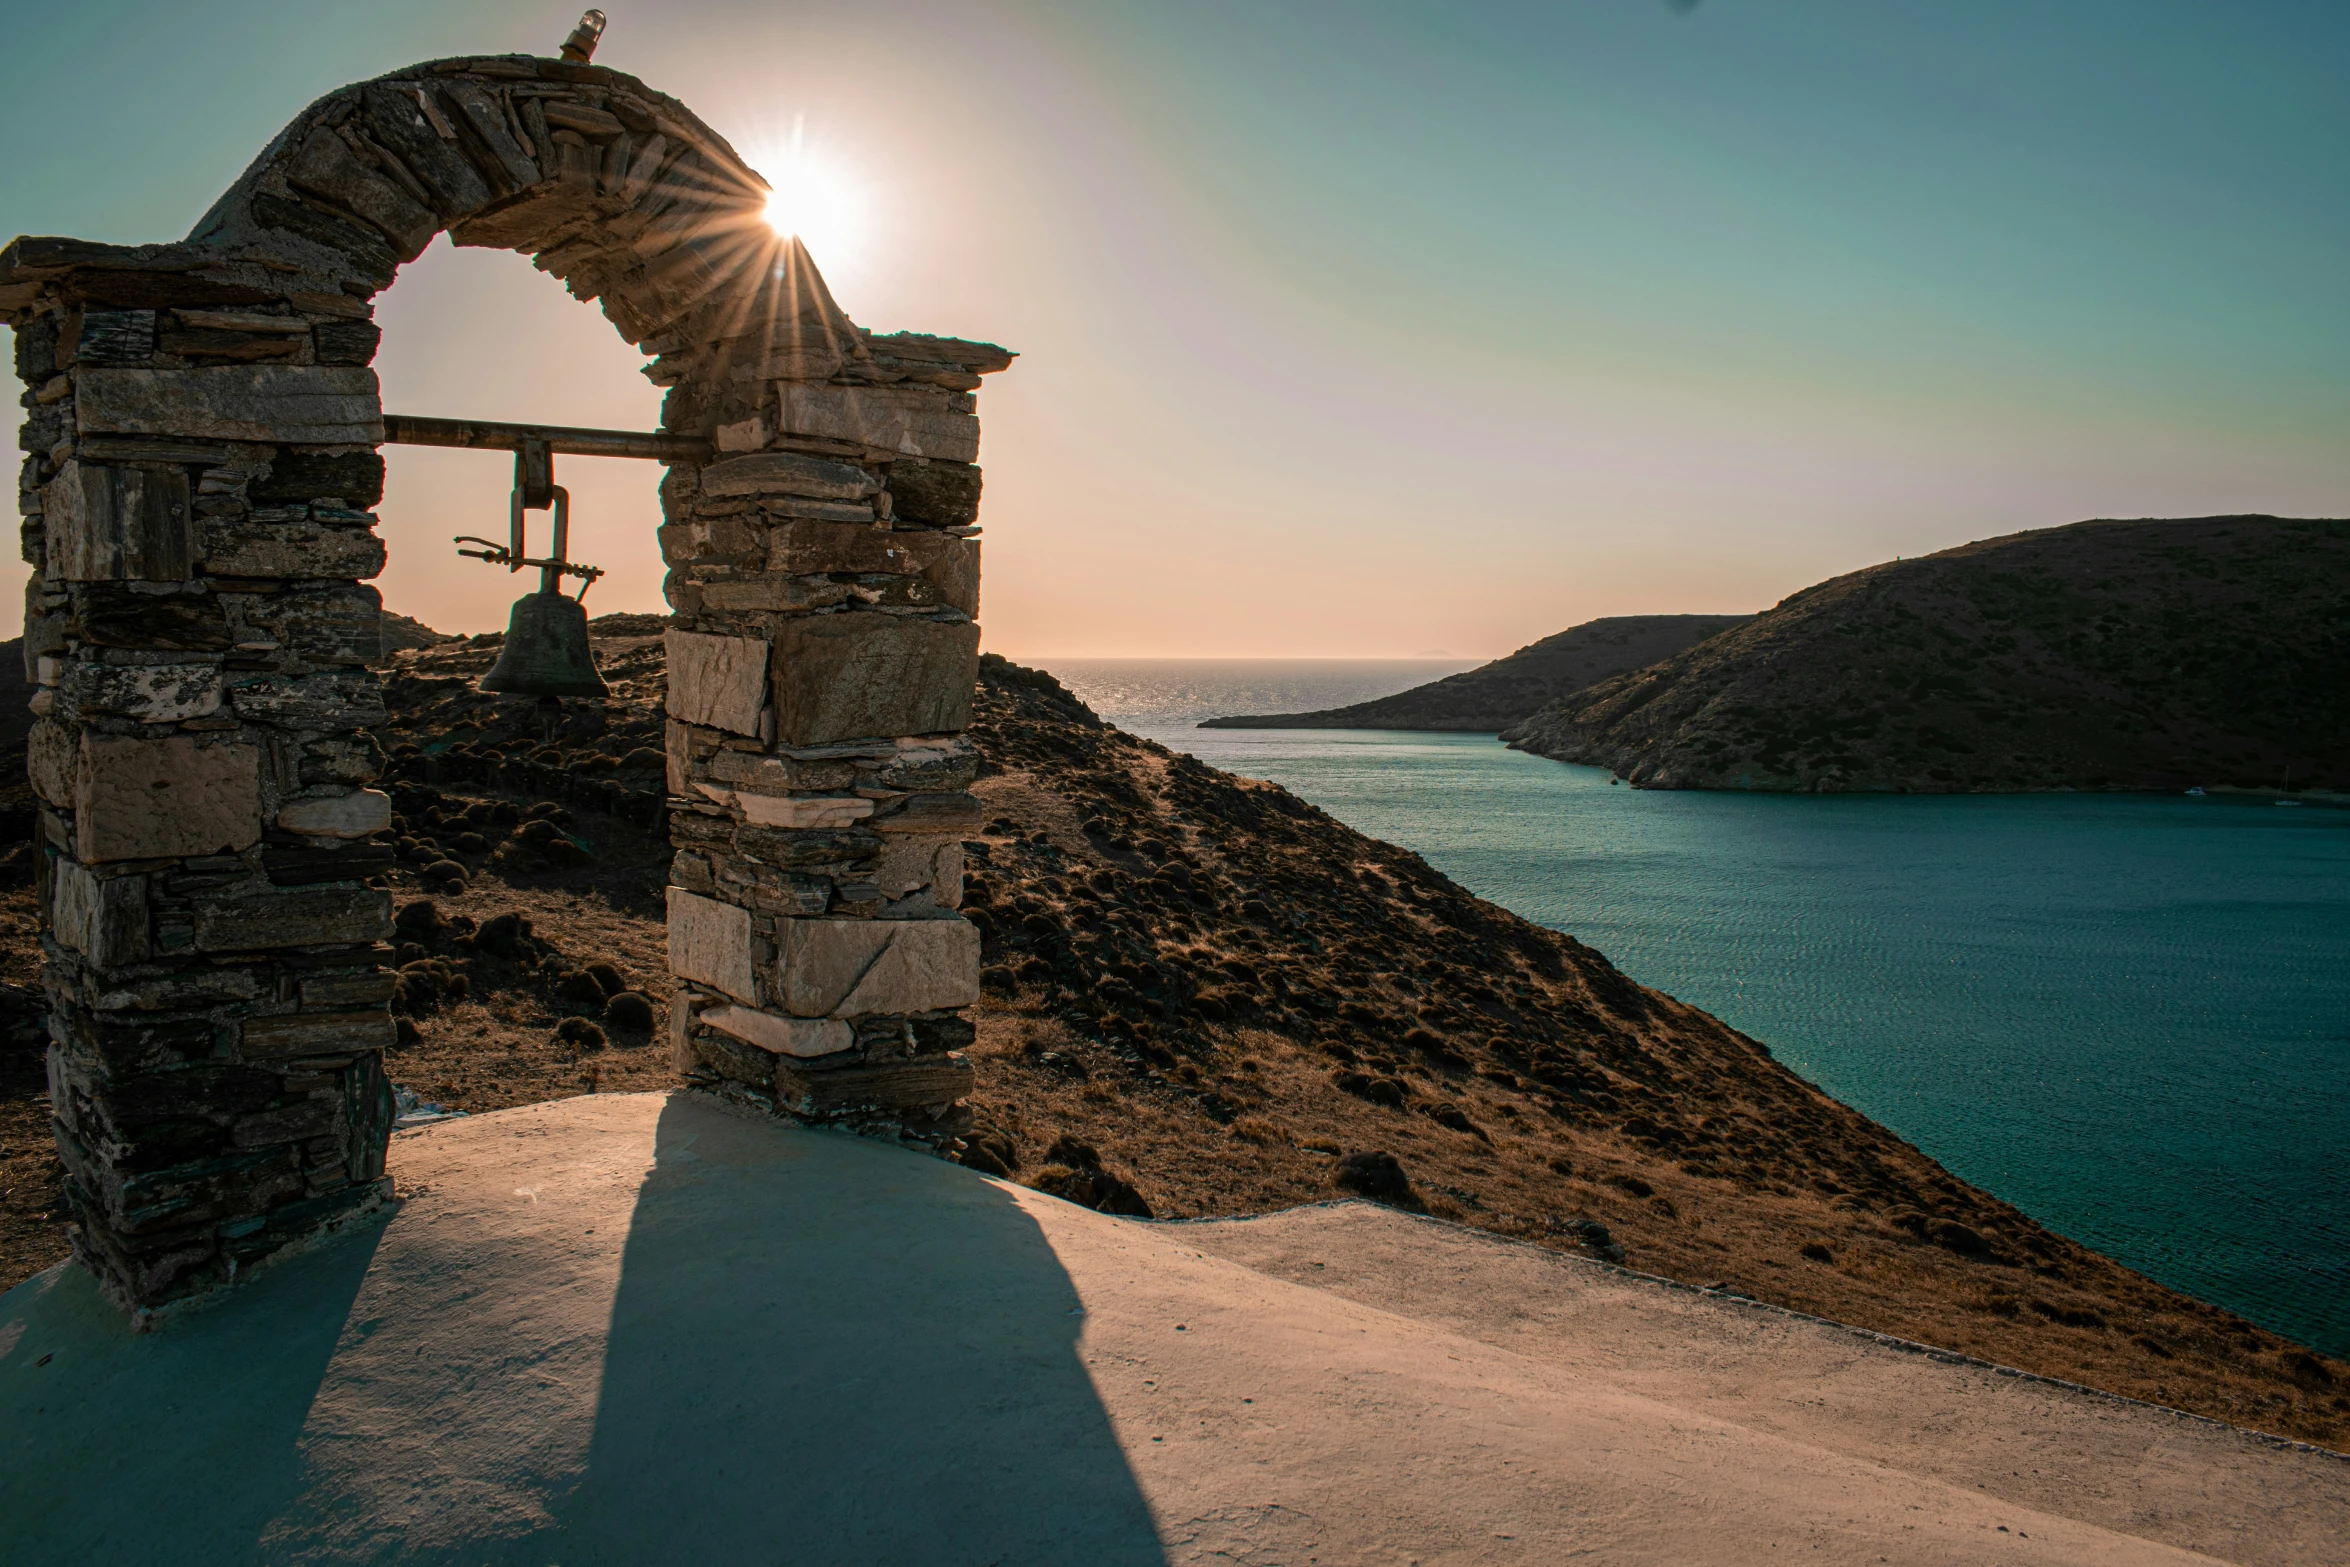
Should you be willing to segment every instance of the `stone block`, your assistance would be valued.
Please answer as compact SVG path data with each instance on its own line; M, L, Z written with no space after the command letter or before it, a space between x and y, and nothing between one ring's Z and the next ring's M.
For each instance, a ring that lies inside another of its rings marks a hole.
M927 890L940 908L958 908L963 897L964 853L960 839L905 836L889 838L878 862L874 878L884 899L898 900Z
M388 794L372 788L306 795L286 803L276 815L276 826L290 832L343 839L363 838L390 828L391 802Z
M537 164L512 133L505 108L495 91L475 83L459 81L442 85L438 91L444 105L454 109L473 136L495 162L494 178L502 178L506 190L520 191L538 184L543 175Z
M125 979L91 989L91 1006L95 1013L162 1012L256 1000L260 986L250 969L203 965L169 974Z
M859 826L846 829L774 829L745 824L732 833L732 847L742 856L781 869L823 870L834 871L873 859L881 848L881 839Z
M720 565L740 569L758 569L765 557L762 530L754 521L735 516L699 517L659 529L657 535L665 563L673 566Z
M780 921L776 987L787 1011L798 1017L849 1017L872 1014L900 1014L967 1006L978 1001L979 931L960 917L916 920L824 919Z
M694 1061L692 1046L692 1024L697 1003L700 999L681 985L673 993L669 1017L669 1036L672 1070L682 1076L692 1068Z
M23 627L20 648L26 680L34 680L36 663L41 656L59 653L66 649L74 620L69 603L50 604L43 575L36 573L27 576L25 585Z
M437 217L395 183L366 166L334 130L320 126L283 164L287 180L298 188L321 197L382 231L402 261L413 260L441 229Z
M714 435L714 445L719 452L726 453L756 452L765 447L772 436L772 429L763 417L719 425Z
M975 749L961 736L915 740L900 738L896 753L871 778L872 785L884 789L934 793L966 789L977 776L979 763Z
M246 1061L320 1055L336 1055L389 1048L397 1041L396 1026L388 1010L381 1007L358 1011L316 1012L243 1020L240 1031L240 1050Z
M370 888L309 887L253 893L196 904L194 944L199 951L259 951L291 947L372 944L391 938L391 892Z
M77 754L74 785L76 857L85 863L234 852L251 846L260 836L260 756L256 746L179 736L148 740L84 734Z
M918 577L936 590L938 604L976 618L979 612L981 574L980 541L933 533L900 534L896 537L926 541L912 550L919 564Z
M840 1019L809 1019L786 1017L750 1008L724 1005L705 1009L697 1019L702 1024L769 1053L801 1058L818 1058L854 1048L855 1040L852 1025Z
M305 1140L330 1134L335 1128L334 1104L326 1099L306 1099L293 1104L239 1118L232 1126L232 1142L239 1147L261 1147ZM249 1056L268 1053L255 1050Z
M795 497L763 499L758 506L762 515L773 520L805 519L840 524L871 526L876 522L876 514L871 503L818 500Z
M328 974L304 978L298 987L303 1006L314 1009L336 1009L387 1005L396 991L396 976L388 970L376 969L358 974Z
M785 745L808 746L844 740L953 732L969 726L976 677L979 627L967 622L945 623L861 611L791 620L778 628L773 648L776 735Z
M148 651L225 652L240 639L228 622L221 599L194 582L177 584L174 592L153 591L163 585L143 582L83 582L69 585L68 596L81 641L90 646Z
M941 1056L830 1067L802 1067L778 1057L774 1082L778 1107L793 1114L814 1118L905 1110L943 1108L971 1094L975 1076L967 1058L957 1052Z
M731 798L746 820L756 825L787 828L845 828L873 814L874 802L855 796L778 796L736 791Z
M905 575L928 582L938 590L937 601L970 614L976 614L979 574L977 542L927 530L896 531L852 524L792 520L775 527L768 536L767 570L790 575L843 572Z
M79 952L103 969L144 961L150 953L150 934L146 896L147 876L132 875L101 878L74 860L59 858L53 865L51 927L59 942Z
M722 783L741 785L772 793L791 791L838 791L853 788L859 779L856 763L843 759L811 759L758 755L722 748L709 756L707 763L708 776Z
M312 741L302 747L298 780L305 786L330 784L364 785L373 783L384 771L386 759L379 742L372 735L360 734Z
M306 676L261 676L228 687L229 703L239 718L289 729L315 731L348 730L379 727L389 720L378 679L369 673L325 673Z
M857 595L850 585L822 580L768 577L743 580L704 583L698 587L702 609L718 613L802 613L842 605Z
M83 311L72 354L75 363L85 366L104 364L128 364L152 360L156 344L157 315L153 309L113 310L91 310Z
M383 541L369 529L325 526L313 522L257 523L241 519L209 520L202 526L198 560L202 571L216 577L294 579L368 579L380 574L387 560Z
M28 776L37 795L47 803L65 809L73 807L79 731L53 718L39 718L33 722L28 735Z
M863 468L791 452L761 452L722 460L700 470L700 489L705 496L791 495L818 499L859 500L877 493L882 488L879 478Z
M858 444L877 454L971 463L977 459L980 427L970 395L917 386L860 387L778 382L779 432Z
M307 886L336 882L359 882L391 872L397 864L397 852L390 842L340 840L321 836L310 838L301 846L270 844L262 851L263 867L272 884L282 887Z
M665 635L668 660L668 715L684 722L749 735L759 734L766 697L769 645L757 639L713 636L671 629Z
M707 889L715 894L722 890L726 900L746 906L756 912L801 918L821 916L830 908L834 883L830 877L799 872L782 871L731 857L719 861L703 861L708 878ZM673 879L684 885L690 872L673 871Z
M336 500L347 506L365 509L379 504L384 490L385 461L377 452L325 453L281 450L271 459L266 474L250 480L249 495L255 503Z
M183 469L118 465L95 465L69 459L42 492L47 545L45 572L50 581L184 581L193 573L194 525L187 475Z
M747 1004L757 999L749 911L672 886L667 889L668 951L672 973L684 979L710 987Z
M975 795L960 793L911 794L896 810L885 816L878 816L869 824L878 832L889 833L970 835L979 831L984 813L982 804Z
M76 417L81 433L168 435L204 439L314 445L380 445L384 439L377 377L367 368L241 365L194 369L92 369L76 374Z
M886 476L894 516L901 520L935 528L968 526L976 523L983 484L982 470L968 463L904 460L891 463Z
M380 345L381 329L371 321L340 320L319 322L313 330L317 360L322 365L363 366L371 363Z
M373 587L355 583L332 582L294 587L268 594L222 594L249 630L262 633L295 656L312 665L364 665L380 662L382 655L381 596Z
M723 1078L771 1092L776 1059L774 1055L716 1030L703 1030L692 1035L689 1042L690 1065L699 1064Z
M59 664L57 688L60 699L73 714L109 714L148 723L164 723L209 716L220 709L224 686L221 666L210 663L119 665L67 659Z

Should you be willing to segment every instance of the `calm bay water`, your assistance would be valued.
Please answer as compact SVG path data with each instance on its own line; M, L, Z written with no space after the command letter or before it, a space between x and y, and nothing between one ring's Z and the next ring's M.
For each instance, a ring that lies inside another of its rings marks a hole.
M1634 977L1705 1008L1765 1042L1794 1070L2047 1224L2169 1283L2334 1354L2350 1354L2350 810L2236 799L2120 796L1812 797L1633 791L1604 774L1507 751L1490 737L1361 731L1199 730L1198 718L1218 713L1309 710L1388 694L1461 666L1457 663L1119 660L1047 665L1107 719L1224 769L1276 780L1362 831L1410 847L1476 893L1592 944Z

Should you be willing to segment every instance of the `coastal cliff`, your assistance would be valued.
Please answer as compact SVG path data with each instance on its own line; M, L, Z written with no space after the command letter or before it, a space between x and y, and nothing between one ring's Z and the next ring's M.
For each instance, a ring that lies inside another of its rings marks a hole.
M1653 615L1602 618L1574 626L1485 665L1382 698L1332 709L1301 713L1226 716L1204 720L1203 728L1329 728L1496 732L1522 722L1547 703L1618 674L1648 666L1743 622L1749 617L1722 615Z
M2232 516L2173 520L2095 521L1995 538L1851 573L1804 590L1741 626L1653 665L1570 693L1502 734L1511 746L1559 760L1606 767L1638 785L1659 788L1914 792L2350 788L2350 521Z

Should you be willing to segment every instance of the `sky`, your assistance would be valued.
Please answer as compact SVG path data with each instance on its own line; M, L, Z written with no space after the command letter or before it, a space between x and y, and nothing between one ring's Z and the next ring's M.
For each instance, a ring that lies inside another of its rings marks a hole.
M2350 512L2350 9L2334 0L1764 0L1405 3L1401 0L854 0L613 0L599 59L687 102L773 180L840 302L859 323L997 341L1022 356L981 391L986 646L1016 658L1151 656L1492 657L1596 615L1757 610L1812 582L1885 559L2094 516ZM177 238L304 103L345 83L450 53L554 52L577 8L539 4L0 0L0 230L132 243ZM519 257L439 242L379 300L386 407L395 411L651 429L659 400L610 326ZM524 583L453 554L452 534L501 532L511 464L503 454L388 448L386 605L453 632L497 629ZM652 465L564 458L576 556L608 568L590 610L661 610ZM14 635L21 566L0 599L0 633Z

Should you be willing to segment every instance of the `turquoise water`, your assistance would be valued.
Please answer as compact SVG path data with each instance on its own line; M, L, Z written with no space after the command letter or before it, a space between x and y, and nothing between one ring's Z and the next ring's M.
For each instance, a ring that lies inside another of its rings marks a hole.
M1652 792L1611 785L1605 773L1508 752L1490 737L1350 731L1199 731L1198 715L1361 701L1432 676L1394 667L1302 671L1319 699L1283 703L1281 665L1188 661L1064 662L1054 671L1123 726L1243 775L1273 778L1364 832L1410 847L1477 893L1596 946L1633 977L1693 1002L1763 1040L1793 1069L2043 1222L2168 1283L2333 1354L2350 1354L2350 810L2243 799L2121 796L1815 797ZM1264 699L1229 705L1235 685Z

